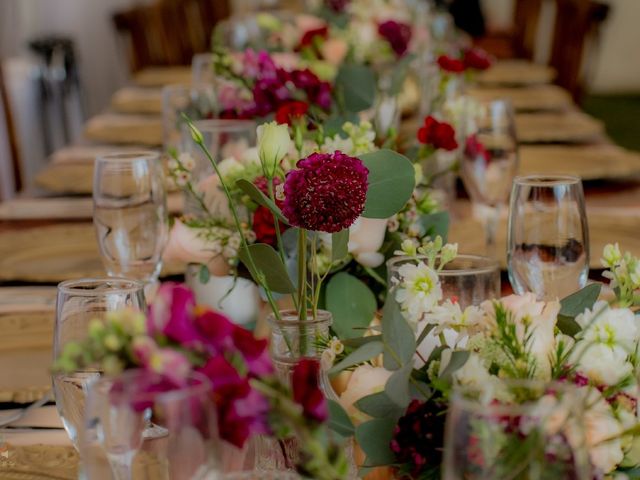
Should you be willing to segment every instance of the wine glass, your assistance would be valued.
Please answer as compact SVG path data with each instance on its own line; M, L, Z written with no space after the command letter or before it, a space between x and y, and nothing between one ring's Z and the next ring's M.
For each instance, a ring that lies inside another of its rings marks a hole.
M516 177L513 185L510 207L507 248L509 278L516 293L533 292L540 299L548 299L562 298L584 287L588 278L589 262L589 239L584 197L581 179L573 176L533 176Z
M486 240L487 255L496 258L496 232L501 208L507 203L513 179L518 167L518 156L513 109L507 100L496 100L488 102L479 102L472 99L467 99L465 109L463 130L465 136L463 152L460 168L460 173L464 184L474 205L474 211L484 223Z
M219 462L215 455L220 450L214 401L211 395L212 386L207 377L193 371L185 380L184 386L168 381L166 377L144 370L129 370L118 376L102 378L91 387L88 396L81 450L83 472L89 480L111 478L118 480L130 480L136 467L135 456L142 453L141 466L146 474L143 478L165 478L171 480L202 478L218 478L209 476L217 469ZM147 439L144 435L146 411L153 412L152 420L166 431L163 438Z
M112 153L97 158L95 168L93 192L93 219L102 261L109 276L132 278L152 285L157 279L162 265L162 254L168 235L168 217L163 172L158 153L153 152Z
M535 380L501 380L500 385L494 386L485 384L474 387L456 387L449 405L446 422L443 473L443 480L507 480L525 478L531 480L591 480L593 476L586 443L583 414L588 405L589 387L578 388L568 383L547 383ZM495 394L500 395L501 401L494 399Z
M146 309L142 283L134 280L109 278L107 279L86 279L65 281L58 285L54 334L54 359L58 357L64 348L69 342L86 340L88 334L89 324L92 319L104 320L108 313L131 307L142 312ZM71 373L57 373L52 376L57 408L65 428L73 444L77 447L78 433L81 429L84 410L84 402L88 386L101 375L96 369Z

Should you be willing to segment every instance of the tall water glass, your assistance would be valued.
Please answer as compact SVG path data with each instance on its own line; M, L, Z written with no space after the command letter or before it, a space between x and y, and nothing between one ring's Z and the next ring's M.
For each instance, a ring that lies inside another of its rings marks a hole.
M187 377L185 385L177 386L161 376L145 370L129 370L116 377L102 378L91 387L88 396L81 450L83 472L89 480L100 479L128 480L132 478L145 479L189 480L193 479L218 478L216 474L219 465L218 456L220 451L215 406L211 393L211 383L204 375L194 372ZM166 430L163 438L147 439L144 434L146 412L151 411L153 423Z
M507 100L497 100L489 102L478 102L470 99L466 103L464 123L463 127L465 136L460 171L463 182L476 210L484 224L486 237L487 255L496 258L496 233L500 210L508 201L511 185L518 168L518 154L513 109Z
M501 381L500 391L492 391L490 385L483 384L480 388L461 387L455 388L448 410L445 431L444 461L442 479L449 480L592 480L593 475L586 444L584 410L589 407L589 387L578 388L568 383L548 383L532 380Z
M438 273L438 278L442 291L443 299L455 301L463 308L474 305L478 305L483 301L500 297L501 289L501 283L499 263L495 259L477 255L460 254L452 261L447 263ZM426 262L426 256L411 257L407 256L398 256L390 259L387 263L389 285L393 286L402 280L400 268L404 265L416 265L420 262Z
M69 342L82 341L88 337L89 322L94 319L104 320L107 314L126 308L131 308L141 311L146 310L142 283L133 280L113 278L87 279L65 281L58 285L54 338L54 359L58 357ZM85 398L88 386L101 375L97 370L58 374L54 374L52 378L57 408L65 428L73 444L77 447L78 434L82 426Z
M156 282L162 266L162 254L168 235L168 218L163 170L157 153L149 152L134 152L104 155L96 160L93 191L93 219L101 257L108 276L131 278L148 283Z
M516 293L533 292L540 299L549 299L562 298L578 290L586 285L589 267L589 237L583 190L581 180L572 176L534 176L516 177L511 196L508 233L507 251L509 278Z

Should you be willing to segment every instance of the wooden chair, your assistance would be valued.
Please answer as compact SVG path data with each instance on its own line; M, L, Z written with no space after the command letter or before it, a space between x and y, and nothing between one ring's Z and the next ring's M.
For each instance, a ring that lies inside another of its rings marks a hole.
M23 187L23 180L21 167L19 146L16 128L11 110L11 107L2 69L2 65L0 63L0 105L7 129L9 144L11 167L13 174L13 179L15 191L20 191Z
M512 41L514 53L516 57L532 60L534 55L538 27L543 0L517 0L515 5L514 16L514 27Z
M593 56L594 50L597 46L597 36L600 27L608 15L610 9L608 5L597 1L589 0L556 0L557 11L551 55L549 64L557 70L556 83L569 91L577 103L581 98L584 88L584 73L588 64Z
M150 5L137 6L126 11L116 13L113 17L115 28L125 38L131 71L136 71L149 66L189 65L194 54L206 51L210 48L210 38L213 28L217 22L230 16L229 0L162 0Z

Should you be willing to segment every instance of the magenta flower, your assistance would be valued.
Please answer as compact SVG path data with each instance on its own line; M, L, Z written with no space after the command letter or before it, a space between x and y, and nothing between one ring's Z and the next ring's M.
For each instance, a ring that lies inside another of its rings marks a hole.
M294 401L302 406L306 417L319 422L324 422L328 417L328 407L324 395L319 386L320 364L316 359L304 358L295 366L292 375L292 388Z
M274 368L269 354L268 341L265 339L260 340L255 338L251 332L239 326L235 326L232 336L235 348L241 353L247 365L249 375L256 376L268 375L274 373Z
M388 20L378 25L378 33L389 42L392 49L399 58L404 55L408 49L409 43L412 36L412 30L410 25L392 20Z
M195 298L192 291L184 285L169 282L161 285L153 302L149 309L147 323L148 335L153 336L161 334L172 340L185 345L193 345L200 341L201 337L193 322L193 310L195 306Z
M334 154L315 153L297 163L297 169L290 171L287 175L284 187L285 197L283 212L290 224L308 230L332 233L340 231L351 226L364 210L368 185L368 170L358 158L348 156L337 150Z

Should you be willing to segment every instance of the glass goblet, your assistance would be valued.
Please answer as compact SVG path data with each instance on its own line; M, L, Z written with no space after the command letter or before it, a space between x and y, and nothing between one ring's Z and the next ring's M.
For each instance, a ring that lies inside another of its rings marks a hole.
M517 177L514 182L511 197L508 230L507 250L509 278L516 293L534 292L539 299L549 300L564 297L584 287L587 281L589 268L589 237L583 190L581 180L572 176L534 176Z
M112 278L105 279L86 279L66 281L58 285L58 289L54 333L54 359L58 357L69 342L85 340L88 336L89 323L95 319L104 320L108 313L128 308L142 311L146 308L142 283L133 280ZM52 377L57 409L66 430L74 446L78 446L78 434L81 429L86 395L89 385L100 377L100 372L96 370L68 373L56 373Z
M478 102L468 98L465 105L463 132L465 137L460 172L464 185L474 205L474 211L482 220L485 230L487 256L497 258L496 245L496 233L500 212L508 200L512 182L518 167L518 154L513 109L507 100L497 100L489 102Z
M157 280L162 266L162 254L168 235L168 216L163 172L158 153L152 152L134 152L104 155L96 160L93 191L93 219L102 261L109 276L131 278L152 284Z

